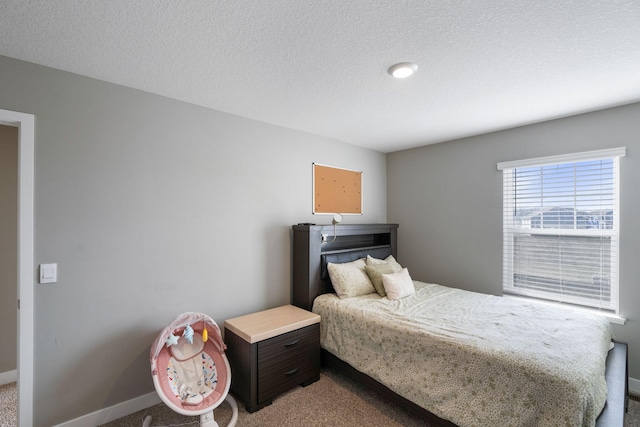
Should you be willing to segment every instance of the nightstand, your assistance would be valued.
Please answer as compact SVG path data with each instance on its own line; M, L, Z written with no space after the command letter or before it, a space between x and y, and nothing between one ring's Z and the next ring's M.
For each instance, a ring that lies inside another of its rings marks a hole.
M226 354L230 363L232 372L231 390L236 396L244 401L248 412L253 412L272 403L274 397L298 385L306 386L318 380L320 372L320 316L292 305L288 305L226 320L224 324L225 334L224 339L227 346Z

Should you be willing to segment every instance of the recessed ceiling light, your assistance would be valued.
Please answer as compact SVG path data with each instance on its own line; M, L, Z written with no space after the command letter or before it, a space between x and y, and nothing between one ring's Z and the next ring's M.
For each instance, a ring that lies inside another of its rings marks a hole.
M396 78L401 79L406 78L410 76L416 72L418 68L417 64L408 62L402 62L404 63L399 63L392 66L388 69L389 74Z

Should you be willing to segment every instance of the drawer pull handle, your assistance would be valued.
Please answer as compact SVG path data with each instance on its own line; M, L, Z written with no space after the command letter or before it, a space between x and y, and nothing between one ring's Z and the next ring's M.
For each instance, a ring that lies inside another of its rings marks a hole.
M299 369L300 368L297 368L293 369L285 373L286 376L289 376L295 374Z
M298 340L294 340L296 341L293 341L284 345L284 347L291 347L295 345L300 341Z

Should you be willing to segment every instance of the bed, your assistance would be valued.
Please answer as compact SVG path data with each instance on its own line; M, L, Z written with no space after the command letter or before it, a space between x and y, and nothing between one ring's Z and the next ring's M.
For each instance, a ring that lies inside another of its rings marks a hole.
M415 294L395 301L373 294L341 299L335 295L327 265L346 264L368 256L380 260L390 256L397 258L397 224L339 225L335 234L333 226L298 225L293 227L293 304L321 315L323 364L334 367L362 382L435 425L442 426L504 425L592 425L603 426L622 426L628 402L627 365L627 345L616 342L610 352L611 332L608 323L595 316L584 316L535 304L521 304L505 298L479 294L414 281ZM527 334L520 323L515 330L505 319L511 315L539 319ZM571 342L578 328L583 328L578 335L581 339ZM554 325L562 325L561 331L555 331Z

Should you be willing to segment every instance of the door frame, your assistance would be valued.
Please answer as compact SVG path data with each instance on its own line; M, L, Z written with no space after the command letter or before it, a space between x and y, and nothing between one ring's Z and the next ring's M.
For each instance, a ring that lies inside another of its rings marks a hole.
M18 127L18 244L17 248L18 268L17 274L18 282L18 332L17 354L18 426L25 427L33 425L33 408L34 314L34 287L35 283L34 246L34 183L35 119L34 115L12 111L0 109L0 124Z

